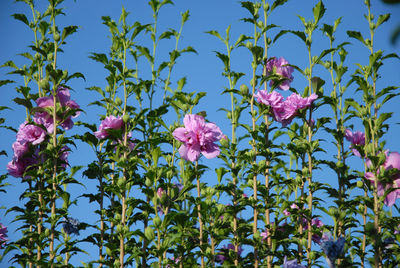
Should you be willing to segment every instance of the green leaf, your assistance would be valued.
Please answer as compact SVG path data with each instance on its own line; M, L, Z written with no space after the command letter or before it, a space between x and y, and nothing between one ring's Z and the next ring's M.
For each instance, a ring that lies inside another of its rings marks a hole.
M64 28L62 33L61 40L63 41L70 35L76 32L78 28L78 26L74 26L70 25L72 26L68 26Z
M7 84L11 83L15 83L15 81L9 80L0 80L0 87Z
M83 74L79 72L76 72L66 78L65 80L66 82L73 78L81 78L86 81L86 80Z
M347 31L347 34L350 38L354 38L358 40L364 44L365 46L366 44L366 43L361 33L357 31Z
M280 6L287 2L289 0L275 0L271 7L271 12L276 8L279 6Z
M15 69L19 69L18 68L13 61L10 60L10 61L5 62L4 64L0 66L1 67L10 67Z
M212 35L213 35L220 39L221 41L225 42L225 41L217 31L213 30L205 32Z
M18 104L25 106L27 109L28 107L28 110L32 109L32 105L30 101L26 99L18 98L14 98L13 101Z
M385 15L380 15L378 18L377 22L375 26L375 28L379 27L381 24L389 20L390 16L390 14L383 14Z
M242 3L241 1L241 6L249 11L252 16L253 16L257 15L255 13L254 5L253 2L247 1L243 1Z
M159 37L159 40L165 39L169 39L172 37L170 36L175 36L177 34L175 30L173 29L171 29L171 30L163 32Z
M180 51L182 53L186 53L190 52L193 53L198 54L197 52L193 47L189 46L185 48Z
M102 53L90 53L92 54L88 57L96 61L104 64L104 65L108 64L108 59L106 54Z
M182 24L184 24L189 18L190 17L189 10L185 11L187 12L181 13L182 20Z
M154 64L154 60L152 56L151 57L150 52L148 48L146 47L140 46L136 46L136 48L140 51L142 55L144 55L151 64Z
M22 22L28 26L29 26L29 22L26 16L24 15L26 14L13 14L12 17L15 17L13 18Z
M331 48L333 49L327 49L322 51L321 53L315 61L316 62L312 62L315 64L319 64L321 59L328 54L336 50L337 49Z
M319 22L319 21L323 16L326 10L326 9L323 4L322 1L319 1L315 7L313 8L314 20L316 24Z

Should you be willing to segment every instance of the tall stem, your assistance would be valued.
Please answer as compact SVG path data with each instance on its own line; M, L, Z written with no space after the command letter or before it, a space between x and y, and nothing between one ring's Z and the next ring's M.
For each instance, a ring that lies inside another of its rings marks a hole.
M198 170L198 161L196 161L195 166L195 171L197 184L198 202L197 206L198 214L199 226L199 238L201 257L201 267L204 268L205 268L204 254L203 249L203 224L201 214L201 200L200 183L200 179L197 172Z

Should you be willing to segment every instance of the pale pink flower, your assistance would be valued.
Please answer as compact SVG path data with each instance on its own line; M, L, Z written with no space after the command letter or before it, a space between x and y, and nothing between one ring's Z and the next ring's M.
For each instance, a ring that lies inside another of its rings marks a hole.
M206 123L203 117L198 115L193 114L189 114L185 115L184 122L184 127L180 127L174 130L173 134L174 138L182 142L183 143L179 149L179 153L183 159L194 162L198 160L201 152L206 158L210 159L218 156L220 153L219 147L214 142L218 141L224 136L218 126L213 123Z

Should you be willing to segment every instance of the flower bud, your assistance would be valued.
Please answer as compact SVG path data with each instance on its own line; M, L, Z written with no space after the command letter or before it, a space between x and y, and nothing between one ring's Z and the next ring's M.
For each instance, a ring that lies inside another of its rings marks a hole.
M149 227L146 227L144 234L145 234L145 237L148 241L152 241L155 237L154 231L151 227L147 226Z
M126 123L128 122L130 118L129 114L124 114L123 117L123 122Z
M243 96L247 96L249 93L249 89L247 85L243 84L240 86L240 91Z
M158 215L154 217L153 222L156 228L159 228L161 224L161 219Z
M119 106L123 103L122 102L121 98L117 96L115 100L115 103L118 107Z
M359 188L363 188L363 184L364 185L362 181L357 181L357 187Z
M152 181L148 178L146 178L145 183L145 184L147 187L151 187L152 185Z
M54 40L57 42L60 40L60 34L56 31L53 35Z
M49 84L49 80L47 79L41 79L38 84L40 88L41 88L46 91L49 90L50 86Z

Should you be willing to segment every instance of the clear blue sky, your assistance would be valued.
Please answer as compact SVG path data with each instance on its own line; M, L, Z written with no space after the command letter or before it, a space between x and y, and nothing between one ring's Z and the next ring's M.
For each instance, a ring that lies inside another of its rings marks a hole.
M224 35L227 26L232 25L231 33L233 41L242 33L252 35L252 25L238 21L248 15L246 10L240 7L239 1L227 0L176 0L174 6L169 5L161 10L159 19L160 31L169 28L178 28L180 23L180 13L190 9L190 18L183 31L180 47L193 46L199 54L187 54L180 58L173 74L172 83L187 75L188 81L185 91L206 91L207 95L200 104L195 112L203 110L207 111L209 120L216 122L226 134L230 136L230 125L223 112L217 112L218 107L230 107L230 99L221 93L228 84L226 78L222 77L223 65L212 51L226 52L223 44L216 38L204 33L209 30L217 30ZM68 39L64 51L58 58L59 67L68 69L70 73L79 72L85 74L86 80L78 79L74 80L68 85L75 90L70 96L78 102L86 113L81 114L79 120L98 124L101 112L93 106L87 107L89 102L99 99L99 96L84 89L91 86L106 86L106 73L101 65L88 58L90 52L107 53L110 44L108 28L102 24L101 16L109 16L117 21L123 5L130 14L128 22L139 21L144 24L152 22L151 10L145 1L67 0L64 5L66 16L58 16L58 24L64 26L73 24L80 26L78 32ZM361 0L339 0L337 1L324 1L327 11L321 23L332 24L337 17L342 16L342 24L338 27L337 42L349 41L354 44L347 47L349 54L347 61L350 75L354 70L356 62L367 65L369 52L355 41L347 39L346 30L361 31L364 36L368 36L368 25L363 16L367 11ZM24 3L15 3L11 0L2 0L0 4L0 35L2 39L0 47L0 64L12 59L19 67L25 63L25 59L17 54L27 51L33 39L33 34L25 25L10 16L14 13L24 13L31 19L31 12ZM276 9L269 22L279 25L283 29L302 30L302 24L296 15L300 15L308 19L312 19L312 8L318 1L289 0L285 7ZM392 19L380 27L375 39L375 47L386 52L399 52L400 44L394 46L390 44L389 37L392 31L400 22L400 5L394 6L384 5L381 1L371 0L374 14L392 13ZM2 111L0 117L6 118L6 124L16 128L24 121L25 111L23 107L15 105L11 100L17 96L14 87L22 83L19 77L5 75L9 69L1 68L0 79L16 79L17 83L0 87L0 106L10 106L13 111ZM280 38L269 51L270 56L284 57L292 64L305 68L308 62L305 47L297 37L287 35ZM394 112L387 138L387 148L392 151L400 151L399 98L391 101L387 109ZM382 88L391 85L400 86L400 63L396 60L388 60L381 70L382 78L377 85ZM251 78L251 55L243 48L233 53L233 70L243 72L247 74L238 84L248 84ZM11 145L15 139L15 133L0 128L0 150L6 150L10 157L0 156L0 174L6 173L6 165L11 159L12 154ZM10 177L7 181L13 185L7 188L7 194L0 194L0 205L12 206L20 204L18 197L22 190L21 180ZM92 214L96 207L82 199L77 207L72 207L73 216L82 221L94 224L97 219ZM71 153L69 159L72 164L84 164L92 161L93 155L89 148L81 145ZM321 50L328 47L328 39L318 32L314 36L313 54L318 55ZM13 240L18 236L14 231L18 225L11 223L13 215L4 216L4 209L0 214L0 222L9 226L9 239ZM292 86L301 92L307 81L296 71ZM314 74L326 80L325 91L330 91L330 79L327 72L318 66ZM160 43L160 55L172 49L174 45L174 40L167 40ZM86 189L74 186L77 195L95 189L91 182L85 181ZM47 1L36 1L40 10L47 6ZM149 44L148 36L137 41ZM148 70L148 65L144 64L139 68ZM82 130L76 127L69 134ZM354 84L349 91L354 92ZM215 165L208 160L206 164ZM361 163L354 161L355 166ZM331 157L335 153L329 151ZM277 30L270 33L276 34Z

